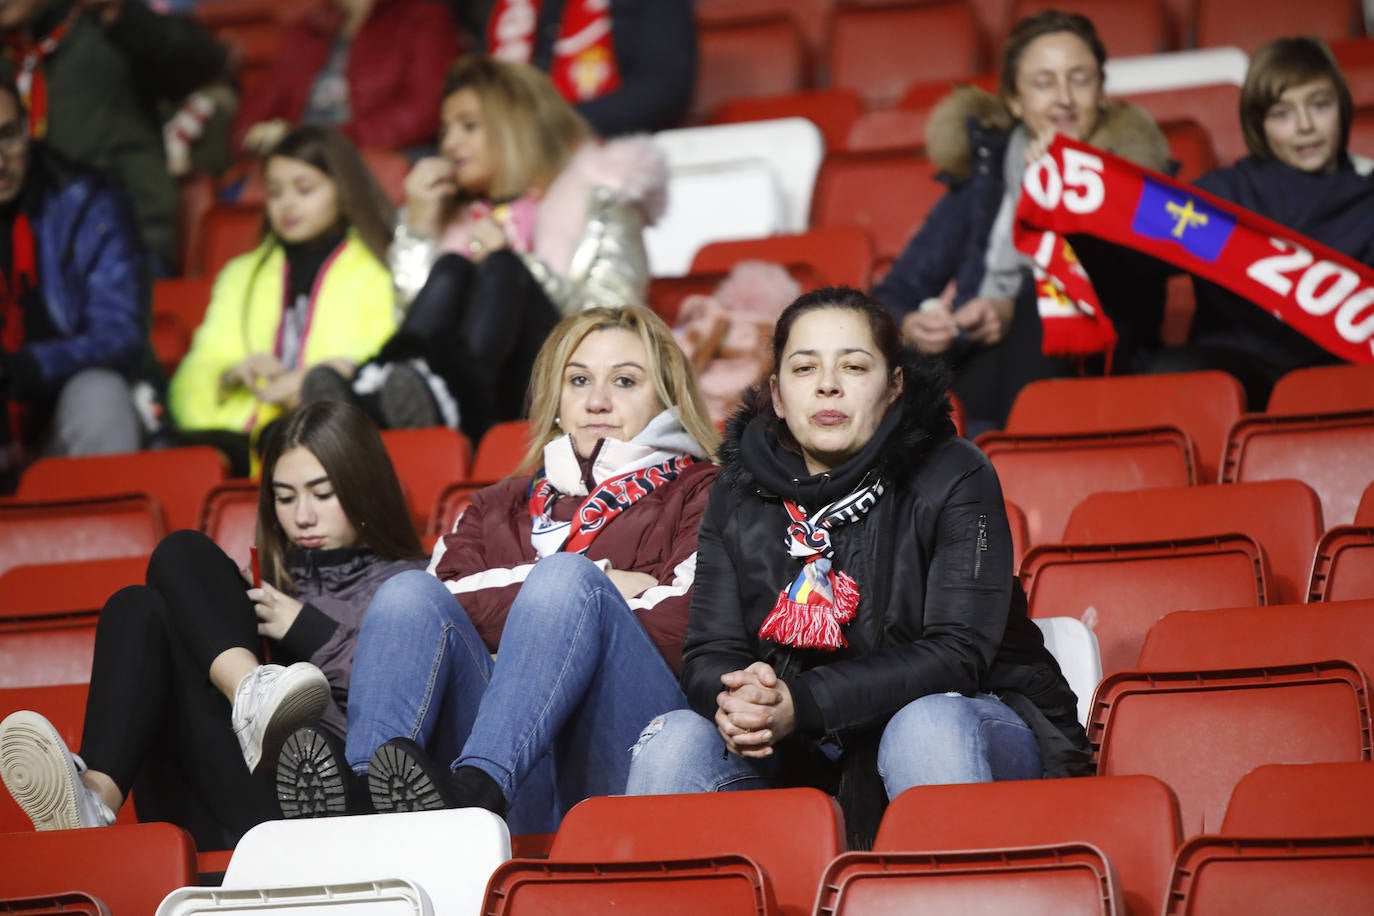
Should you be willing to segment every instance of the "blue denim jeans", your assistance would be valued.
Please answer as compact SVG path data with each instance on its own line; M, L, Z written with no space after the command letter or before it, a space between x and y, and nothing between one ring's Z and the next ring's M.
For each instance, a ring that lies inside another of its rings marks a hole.
M935 694L920 698L900 709L886 724L879 743L878 770L890 799L911 786L1040 778L1042 771L1038 745L1028 726L1002 701L987 693L970 698L959 695ZM733 755L723 758L724 745L713 721L689 711L678 711L656 718L646 727L636 748L626 789L626 794L670 794L770 788L776 767L774 758L752 760Z
M460 604L435 577L416 571L393 576L376 594L362 625L350 684L347 760L356 772L364 772L374 750L391 737L409 736L452 767L474 766L493 776L513 804L509 820L515 832L529 832L516 810L533 806L526 800L556 773L557 810L561 812L587 796L622 793L629 770L630 750L646 720L687 705L676 678L614 585L592 562L577 554L559 554L540 560L521 587L505 623L497 659L493 661Z

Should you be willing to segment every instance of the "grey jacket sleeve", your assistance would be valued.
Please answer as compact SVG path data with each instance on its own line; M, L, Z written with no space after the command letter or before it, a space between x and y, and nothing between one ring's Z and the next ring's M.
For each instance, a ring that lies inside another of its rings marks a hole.
M644 303L648 285L648 264L643 239L645 215L638 203L618 199L611 189L599 187L593 190L582 237L574 252L567 276L559 276L544 262L533 254L520 255L526 267L561 313L567 315L595 306L619 306Z

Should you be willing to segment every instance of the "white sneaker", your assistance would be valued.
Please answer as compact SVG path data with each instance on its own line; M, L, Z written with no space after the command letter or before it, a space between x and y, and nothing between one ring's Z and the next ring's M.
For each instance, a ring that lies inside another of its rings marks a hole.
M329 683L321 670L308 662L300 662L285 668L279 665L261 665L243 677L237 686L230 721L250 771L255 772L262 760L276 761L282 744L288 736L298 728L316 723L331 700Z
M40 831L49 830L109 826L115 822L115 813L79 777L87 768L79 756L72 754L56 729L44 716L32 711L22 710L13 713L0 722L0 776L14 799Z

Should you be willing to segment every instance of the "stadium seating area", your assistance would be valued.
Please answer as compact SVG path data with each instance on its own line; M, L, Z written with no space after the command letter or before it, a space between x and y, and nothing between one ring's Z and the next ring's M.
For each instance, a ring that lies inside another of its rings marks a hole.
M1374 366L1298 370L1279 383L1264 413L1246 413L1237 381L1220 372L1035 382L1018 395L1005 430L977 438L1003 481L1017 564L1031 610L1078 693L1098 775L1079 779L913 788L889 805L872 850L848 850L837 803L806 788L700 797L594 798L577 805L554 836L509 836L503 823L474 810L261 824L233 850L198 850L177 826L136 823L136 794L113 828L36 834L9 797L0 792L0 912L20 914L315 911L449 913L753 913L1020 912L1143 914L1300 912L1368 913L1374 891L1374 413ZM928 113L954 82L992 87L998 48L1016 17L1049 6L1090 14L1116 57L1108 74L1161 121L1186 180L1244 153L1234 110L1245 53L1276 34L1318 34L1330 40L1356 96L1355 151L1373 156L1374 51L1353 0L922 0L697 0L701 66L691 125L664 133L676 202L650 238L653 307L670 320L685 295L709 291L743 258L780 262L806 287L873 282L943 191L922 151ZM109 594L142 578L149 553L166 531L198 527L245 566L256 523L257 485L230 478L216 451L189 447L104 458L42 458L25 473L14 496L0 500L0 714L39 709L78 747L96 620ZM476 444L445 428L384 433L416 527L430 543L451 529L476 490L514 471L528 447L525 423L499 424ZM263 219L250 182L240 204L217 203L214 181L202 175L183 182L183 276L155 285L153 345L165 369L175 368L201 319L216 270L254 244ZM241 51L244 83L262 78L296 0L202 0L196 13ZM368 151L368 164L396 197L407 166L396 152ZM1171 308L1174 340L1186 334L1190 289Z

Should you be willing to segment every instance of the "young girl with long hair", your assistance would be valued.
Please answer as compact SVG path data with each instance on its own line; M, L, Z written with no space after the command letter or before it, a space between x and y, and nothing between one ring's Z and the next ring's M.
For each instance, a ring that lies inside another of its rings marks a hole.
M0 777L39 830L108 825L136 787L140 820L168 820L189 829L200 849L230 848L249 827L277 816L269 780L252 777L264 761L275 765L278 747L294 728L319 719L320 727L342 734L353 650L365 610L378 587L393 574L423 567L423 553L407 513L401 487L375 427L362 411L342 403L308 404L283 420L265 442L256 542L262 581L256 586L214 542L198 531L180 530L165 537L150 557L145 585L125 587L110 598L100 614L80 756L71 754L56 729L37 711L17 711L0 723ZM263 663L264 636L272 662Z
M391 205L350 142L334 130L304 126L289 133L266 156L267 201L261 242L255 250L232 260L219 272L205 317L170 384L169 405L176 422L192 441L203 441L225 450L236 470L246 474L249 438L300 400L302 381L309 367L327 363L347 372L376 351L397 327L389 274L385 261L392 215Z

